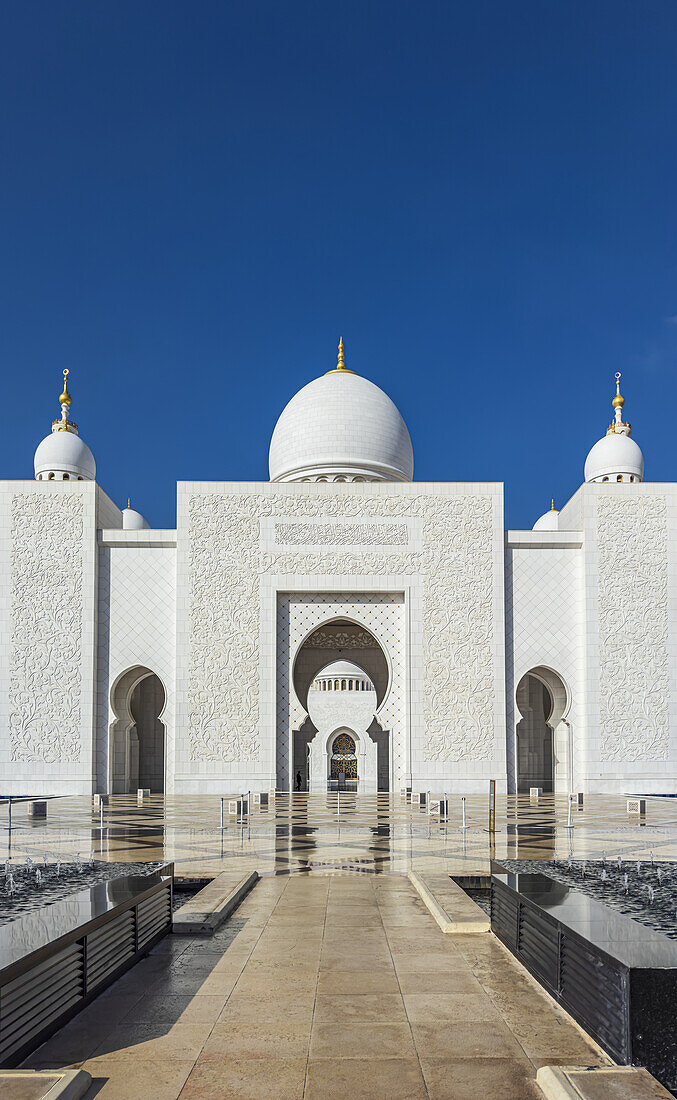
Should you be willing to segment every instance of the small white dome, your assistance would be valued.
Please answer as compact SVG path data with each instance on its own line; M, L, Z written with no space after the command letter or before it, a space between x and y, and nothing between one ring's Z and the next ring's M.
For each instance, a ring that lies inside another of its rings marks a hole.
M270 443L269 462L270 480L279 482L356 480L411 481L413 476L413 452L410 437L402 416L392 401L378 386L351 371L341 368L330 372L308 383L289 401L278 420Z
M545 530L558 530L558 523L559 511L553 508L542 515L534 524L532 530L536 531Z
M141 530L149 528L149 524L139 512L129 507L122 510L123 530Z
M364 670L357 665L351 662L338 660L329 664L316 674L315 679L320 679L336 677L343 677L358 678L370 682L370 678Z
M36 450L34 458L35 479L47 480L50 474L54 474L57 480L63 479L63 474L68 474L71 479L96 480L96 465L93 454L87 445L77 434L69 430L57 430L41 441Z
M584 477L586 482L606 480L615 481L620 477L625 481L630 480L643 481L644 463L642 452L638 445L629 435L619 432L612 432L594 444L587 457L584 470Z

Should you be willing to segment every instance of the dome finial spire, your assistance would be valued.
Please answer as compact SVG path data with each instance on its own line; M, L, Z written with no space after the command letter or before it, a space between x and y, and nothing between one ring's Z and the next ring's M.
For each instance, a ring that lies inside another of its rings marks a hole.
M338 360L336 370L346 370L345 364L344 349L343 341L341 336L339 340L338 351Z
M62 411L62 420L67 423L68 417L68 412L71 402L71 397L67 389L67 379L69 372L68 368L64 368L63 373L64 384L63 385L63 391L59 397L59 401Z
M621 372L615 372L616 388L616 393L613 399L612 405L615 411L614 418L606 434L631 434L631 426L623 420L623 407L625 403L625 399L620 392L620 386Z
M552 498L551 501L551 507L550 511L554 512L555 510L554 502L554 498Z

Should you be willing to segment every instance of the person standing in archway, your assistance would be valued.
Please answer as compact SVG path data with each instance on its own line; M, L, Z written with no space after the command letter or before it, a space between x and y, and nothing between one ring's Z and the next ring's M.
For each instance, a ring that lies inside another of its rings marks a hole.
M301 791L302 781L302 777L299 769L296 776L296 789L299 793Z

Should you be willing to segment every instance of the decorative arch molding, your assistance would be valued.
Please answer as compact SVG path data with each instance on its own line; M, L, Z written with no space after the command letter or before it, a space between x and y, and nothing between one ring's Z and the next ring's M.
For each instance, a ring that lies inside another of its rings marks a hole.
M553 708L550 716L556 724L567 717L571 707L571 693L565 678L553 669L545 665L539 665L524 670L517 680L517 686L515 690L515 702L519 713L518 689L520 684L526 675L532 675L542 682L550 694Z

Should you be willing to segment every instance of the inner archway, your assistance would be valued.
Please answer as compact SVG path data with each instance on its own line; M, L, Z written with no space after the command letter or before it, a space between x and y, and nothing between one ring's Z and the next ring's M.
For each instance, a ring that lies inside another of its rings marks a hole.
M564 717L568 709L568 694L562 678L552 670L542 665L528 671L519 682L516 694L517 705L521 718L516 728L517 793L527 793L531 787L540 787L547 793L569 789L571 768L570 729Z
M166 700L166 693L161 680L152 670L143 666L136 666L119 676L111 690L111 705L116 718L110 725L110 746L109 781L110 793L133 793L140 788L150 789L152 793L163 793L165 786L165 727L161 719Z
M355 740L348 730L338 731L334 738L331 746L330 769L330 779L339 783L353 781L357 785L358 775L357 748Z
M390 667L384 651L372 633L359 624L345 619L334 619L318 627L308 635L298 650L293 669L293 684L298 699L306 713L302 722L292 731L294 775L301 773L303 786L314 791L335 787L339 781L363 792L390 789L391 751L389 731L382 728L376 715L388 693L390 682ZM346 768L341 768L338 756L334 759L333 743L341 734L352 738L353 751L344 753Z

